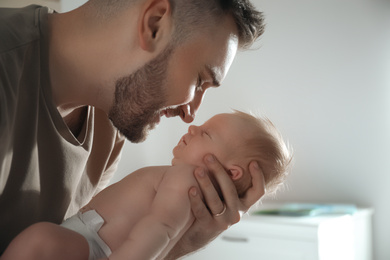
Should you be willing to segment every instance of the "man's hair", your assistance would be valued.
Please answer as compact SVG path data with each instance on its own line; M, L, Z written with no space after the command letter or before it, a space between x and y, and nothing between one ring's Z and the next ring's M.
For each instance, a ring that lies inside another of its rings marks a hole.
M249 0L169 0L171 6L174 25L174 42L178 44L188 39L196 32L220 24L223 19L228 15L232 16L237 27L239 42L239 47L245 49L250 47L264 32L264 17L262 13L256 10ZM106 18L110 17L142 0L89 0L88 5L94 8L97 15L101 18Z
M239 42L239 46L242 48L248 48L264 33L264 17L262 13L256 10L249 0L170 0L172 6L172 10L175 26L175 36L179 41L188 37L190 37L192 32L218 24L229 15L233 18L237 27Z
M281 187L290 171L292 159L292 152L290 147L284 141L279 131L269 119L263 116L256 116L236 110L235 110L233 114L243 119L248 127L251 128L252 133L245 138L245 142L241 147L237 147L237 151L240 151L240 157L244 157L248 159L248 163L253 160L257 161L264 175L266 192L266 195L272 195ZM249 174L249 168L247 168L248 172ZM250 187L246 187L247 190Z

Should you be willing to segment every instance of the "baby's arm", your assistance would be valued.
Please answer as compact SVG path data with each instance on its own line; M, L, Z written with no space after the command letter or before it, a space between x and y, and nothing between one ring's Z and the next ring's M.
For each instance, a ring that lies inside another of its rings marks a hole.
M186 166L173 166L168 168L160 184L157 188L156 195L150 209L150 213L144 217L137 223L134 226L128 238L119 249L113 252L109 259L154 259L160 256L161 252L166 248L170 241L178 235L180 231L192 224L193 219L190 202L188 196L188 191L191 186L197 185L196 181L193 176L193 168Z

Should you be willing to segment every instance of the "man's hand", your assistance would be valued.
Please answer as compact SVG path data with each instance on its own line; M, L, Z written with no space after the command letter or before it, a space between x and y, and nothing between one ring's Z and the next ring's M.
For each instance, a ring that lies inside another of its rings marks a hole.
M223 167L213 155L207 155L204 160L210 172L212 172L220 187L224 199L224 203L220 198L205 170L201 168L197 168L195 172L195 176L199 184L201 191L194 187L190 188L189 195L191 202L192 211L196 219L193 224L170 252L166 259L176 259L191 252L195 251L203 247L214 239L230 226L236 223L240 220L242 212L246 212L249 208L263 196L265 192L265 184L263 174L256 161L251 162L249 169L252 179L252 187L246 193L244 197L239 199L235 186ZM200 192L202 192L205 202L202 201Z

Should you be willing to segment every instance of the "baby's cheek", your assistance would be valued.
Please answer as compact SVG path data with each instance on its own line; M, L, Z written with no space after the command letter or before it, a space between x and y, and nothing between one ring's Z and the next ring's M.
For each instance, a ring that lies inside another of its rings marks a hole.
M196 152L192 152L189 157L189 163L190 163L197 166L205 166L204 162L203 164L203 159L206 154L204 153L202 153L198 151Z

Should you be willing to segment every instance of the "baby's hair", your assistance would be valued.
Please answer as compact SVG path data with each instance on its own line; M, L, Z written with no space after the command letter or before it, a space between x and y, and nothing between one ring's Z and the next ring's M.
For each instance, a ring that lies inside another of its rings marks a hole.
M283 184L290 171L292 159L292 151L288 144L285 143L279 131L267 117L255 115L236 110L234 110L233 114L246 121L247 126L251 128L252 134L246 137L242 149L237 149L242 152L242 155L249 160L248 161L247 171L249 174L249 162L254 160L257 161L264 175L266 192L266 195L274 194ZM250 187L246 187L245 192L248 188Z

